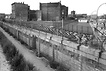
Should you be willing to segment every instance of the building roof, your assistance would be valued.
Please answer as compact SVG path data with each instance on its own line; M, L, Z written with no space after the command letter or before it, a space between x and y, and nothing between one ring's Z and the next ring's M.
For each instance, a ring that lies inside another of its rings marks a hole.
M61 2L50 2L48 3L41 3L40 2L41 6L45 7L44 6L52 7L56 6L54 7L61 5Z
M28 7L28 4L24 4L24 2L15 2L10 5L18 4L27 5Z

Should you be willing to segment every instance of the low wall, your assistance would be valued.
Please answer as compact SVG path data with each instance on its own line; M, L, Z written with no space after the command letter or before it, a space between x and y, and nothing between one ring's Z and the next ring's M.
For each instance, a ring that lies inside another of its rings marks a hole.
M50 41L51 39L47 42L46 40L41 40L46 37L43 37L43 35L40 36L42 36L42 39L38 38L36 40L36 45L37 49L40 49L40 52L46 55L51 58L57 62L58 62L63 65L70 69L70 71L105 71L106 69L105 70L106 67L103 67L103 65L94 61L94 60L89 59L84 57L79 54L77 54L68 50L66 50L67 46L60 44L62 45L53 44L52 45ZM76 51L79 52L80 54L80 51ZM56 39L59 37L55 38ZM55 40L54 42L56 43ZM72 45L74 46L73 43Z
M94 67L96 66L92 66L95 64L93 64L88 61L86 63L86 58L82 56L79 56L79 55L72 52L68 52L67 50L63 49L59 49L58 50L59 46L52 45L52 44L40 39L40 45L38 40L37 42L36 40L36 45L38 50L40 46L40 53L44 53L42 54L46 55L52 59L53 59L57 62L63 65L67 68L71 70L69 71L106 71L101 69L100 70L96 68ZM66 47L64 46L63 46L64 48ZM73 57L72 55L73 53Z

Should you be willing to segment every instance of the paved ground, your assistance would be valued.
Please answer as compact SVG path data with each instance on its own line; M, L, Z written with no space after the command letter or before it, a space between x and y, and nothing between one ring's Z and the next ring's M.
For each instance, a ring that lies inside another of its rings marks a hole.
M3 53L1 46L0 47L0 71L10 71L10 66L7 61Z
M0 30L0 31L4 33L3 34L12 42L12 44L16 45L15 46L19 51L19 53L23 55L25 59L35 66L38 70L39 71L55 71L49 67L48 68L46 64L45 66L45 64L42 60L38 59L35 55L22 45L21 46L20 42L16 41L13 37L12 39L12 36L9 35L5 32L4 31L1 27Z

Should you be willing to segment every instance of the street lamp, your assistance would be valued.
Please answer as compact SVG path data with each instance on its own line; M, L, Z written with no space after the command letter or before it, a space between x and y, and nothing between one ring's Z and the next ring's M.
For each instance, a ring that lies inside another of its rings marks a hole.
M97 11L98 10L95 10L91 12L91 17L92 15L96 15ZM95 11L95 14L94 13Z
M98 12L101 6L105 4L106 4L106 3L103 3L98 7L97 12L97 23L96 27L98 30ZM102 43L101 45L104 49L106 49L102 46L105 45L105 39L104 39L100 42ZM106 36L104 34L104 33L101 35ZM104 25L104 27L105 27L105 26ZM102 48L101 47L101 49L102 49ZM105 38L106 38L106 37L105 37Z
M97 15L92 13L95 13L93 12L97 13L97 10L95 10L91 12L89 19L90 21L94 19L97 19Z
M95 10L91 12L91 16L94 12L97 12L97 10Z
M99 6L97 9L97 26L95 27L98 27L98 12L101 6L105 4L106 4L106 3L103 3L100 5Z
M63 21L64 17L64 10L62 10L62 31L64 27ZM62 35L62 41L63 41L63 33ZM62 42L61 42L61 43L62 43Z
M62 11L62 30L63 28L63 21L64 15L64 11Z

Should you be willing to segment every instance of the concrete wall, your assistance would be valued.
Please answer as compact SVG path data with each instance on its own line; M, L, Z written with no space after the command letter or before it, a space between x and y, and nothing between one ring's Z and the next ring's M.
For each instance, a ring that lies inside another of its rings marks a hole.
M45 42L43 44L41 43L39 44L39 42L37 40L36 45L38 50L39 48L40 47L40 52L42 53L49 56L50 58L53 58L53 49L49 43ZM43 42L43 41L40 41L40 42ZM45 45L46 44L46 45ZM40 46L39 46L40 45Z
M56 46L52 45L49 43L40 39L40 52L46 55L48 55L48 58L49 56L52 60L54 58L55 61L58 62L63 65L67 68L71 70L69 71L106 71L102 69L100 69L100 70L96 68L95 69L95 64L92 64L92 62L90 63L91 62L87 60L86 62L86 58L83 57L78 55L79 54L76 54L72 52L68 52L67 50L63 49L57 49L62 47L60 46ZM37 44L37 50L39 47L39 43L37 39L36 46ZM63 46L64 48L66 47L64 46ZM53 50L54 47L54 52ZM53 55L54 53L54 57Z
M73 49L72 48L64 45L59 44L58 43L58 42L53 41L56 43L58 44L55 44L51 44L51 42L46 42L45 40L39 39L39 41L37 37L35 44L36 42L36 48L41 50L40 51L40 52L55 60L55 61L60 63L60 64L65 66L66 67L70 69L70 71L106 71L106 66L102 64L98 63L98 62L82 56L76 53L73 53L77 50L72 49L74 50L70 51L69 48ZM29 43L29 39L24 36L26 35L21 35L21 32L19 35L20 39L24 41L25 43ZM10 31L13 32L12 28ZM82 52L78 51L76 51L80 53ZM17 34L16 32L15 34ZM51 41L50 39L49 41Z

